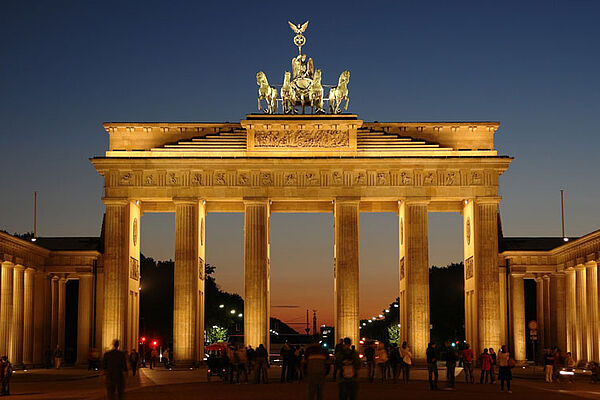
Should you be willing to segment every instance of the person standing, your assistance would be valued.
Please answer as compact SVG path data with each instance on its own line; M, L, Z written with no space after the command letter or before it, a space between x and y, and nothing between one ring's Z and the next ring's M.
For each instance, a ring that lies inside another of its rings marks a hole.
M496 378L495 375L495 367L497 363L497 356L493 348L489 348L489 354L492 360L490 368L490 379L492 384L495 383Z
M64 355L63 350L62 350L60 345L57 345L53 355L54 359L54 365L56 369L59 369L61 367Z
M372 344L368 344L366 348L365 347L364 356L366 360L368 379L371 384L374 380L375 372L375 350Z
M552 383L553 377L552 378L553 373L554 355L552 354L550 349L544 349L544 355L543 357L545 373L545 382L548 383Z
M378 346L375 357L376 364L381 374L381 383L385 383L387 379L387 374L388 356L387 351L382 342Z
M165 367L165 369L170 369L170 350L168 346L164 351L162 355L163 362Z
M317 343L313 343L305 351L302 365L307 382L308 400L323 400L323 392L326 378L329 368L328 362L329 354Z
M488 348L485 348L480 356L481 370L480 380L480 384L482 384L487 383L488 379L490 376L490 371L492 363L492 359L488 352Z
M435 347L436 347L435 343L430 342L426 351L426 357L428 373L428 379L430 386L430 390L438 390L438 381L437 356Z
M105 353L103 359L103 371L102 373L105 379L108 400L118 399L122 399L124 394L125 384L125 380L127 372L127 362L125 353L119 350L119 340L113 340L113 349Z
M396 343L392 343L389 354L389 363L391 368L392 378L395 384L400 373L400 366L402 361L401 359L399 350Z
M3 356L0 360L0 377L1 389L0 396L10 396L10 381L12 376L13 370L12 365L9 360L7 356Z
M344 346L343 339L340 339L338 345L337 343L334 349L334 353L337 355L338 352L343 350ZM335 382L337 378L339 370L337 364L337 362L334 366L333 381Z
M156 365L157 361L159 357L156 348L153 348L150 355L150 369L152 369L157 366Z
M515 363L514 359L511 358L506 345L502 345L498 357L499 372L500 388L502 392L504 389L504 383L506 382L508 393L512 393L510 382L512 378L511 368L514 367Z
M286 341L282 347L280 351L280 355L282 362L281 378L281 382L284 383L288 381L288 375L290 367L291 352L291 348L287 341Z
M466 343L464 348L461 353L461 357L465 374L465 381L468 385L470 383L472 384L474 383L473 368L473 360L474 354L468 343Z
M455 371L457 359L458 359L457 354L453 348L447 340L445 343L445 350L446 372L447 386L450 388L454 388L455 380Z
M136 375L137 368L140 358L139 353L135 350L137 349L132 349L131 353L129 355L129 361L132 373L132 377Z
M335 363L340 374L338 381L338 396L339 400L356 400L358 391L358 371L360 367L360 361L357 353L351 346L351 338L344 338L342 342L343 346L339 352L336 352L335 359Z
M247 364L247 370L246 374L248 378L251 377L253 370L254 372L255 360L255 351L252 347L251 345L248 345L246 352Z
M412 354L408 345L406 341L404 341L400 350L401 362L402 371L403 377L403 383L407 384L409 381L410 370L412 363Z
M268 368L268 353L266 349L263 344L260 344L258 348L256 349L255 354L256 361L257 365L256 376L256 383L263 383L267 384L268 382L266 369Z

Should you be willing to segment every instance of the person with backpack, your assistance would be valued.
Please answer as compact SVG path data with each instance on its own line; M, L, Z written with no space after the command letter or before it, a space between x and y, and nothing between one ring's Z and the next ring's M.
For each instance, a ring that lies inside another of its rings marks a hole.
M488 352L488 348L485 348L480 356L481 370L480 380L480 384L482 384L487 383L488 379L489 377L490 379L490 374L491 366L493 361L491 357Z
M340 376L338 379L338 390L339 400L356 400L358 391L358 371L360 367L360 360L357 352L351 348L351 338L343 338L343 347L336 353L335 360L335 364L340 372Z
M401 360L401 364L403 379L403 383L408 384L409 380L410 369L412 365L412 354L408 345L405 340L402 344L400 351Z

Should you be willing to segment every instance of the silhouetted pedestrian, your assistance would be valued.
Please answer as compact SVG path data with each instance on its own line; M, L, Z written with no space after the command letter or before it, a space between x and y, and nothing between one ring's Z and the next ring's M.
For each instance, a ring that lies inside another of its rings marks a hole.
M351 346L351 342L350 338L344 338L342 342L343 344L339 352L336 352L335 363L340 374L338 381L338 394L339 400L356 400L358 391L358 383L357 379L360 366L360 361L357 353Z
M13 370L12 366L7 356L3 356L0 360L0 375L1 391L0 396L6 396L10 395L10 381L12 376Z
M58 370L61 366L63 361L64 355L64 353L60 345L57 345L53 355L54 359L54 367Z
M268 357L268 353L266 349L263 344L260 344L258 348L256 349L255 354L256 361L257 365L256 374L256 383L268 383L267 370L269 366Z
M454 388L455 380L455 373L456 363L458 358L455 350L447 340L445 343L445 350L446 372L447 386L450 388Z
M364 352L364 356L366 360L368 379L371 383L372 382L374 381L375 371L375 350L372 344L368 344Z
M488 348L485 348L480 356L481 371L480 380L480 384L482 384L487 383L489 378L490 378L490 374L491 366L493 361L491 357L488 352Z
M426 352L426 357L428 373L428 379L430 386L430 390L438 390L438 376L437 361L438 361L435 347L436 347L435 343L429 343Z
M508 392L512 393L510 382L512 379L512 375L511 368L515 366L515 362L513 358L510 357L510 354L507 349L506 345L503 344L498 356L500 388L502 392L504 389L504 383L506 383Z
M124 394L126 374L127 374L127 362L125 353L119 350L119 340L113 340L113 349L105 353L103 359L103 374L105 378L106 389L107 391L107 396L109 400L122 399Z
M412 354L408 345L406 341L404 341L400 350L401 362L402 371L403 379L403 383L407 384L409 382L410 370L412 363Z
M468 343L466 343L464 348L461 353L461 357L463 365L465 376L465 381L468 385L470 383L472 384L474 383L473 368L473 360L474 356L473 352Z
M338 345L337 343L334 349L334 353L337 355L338 352L343 350L344 346L343 339L340 339ZM334 364L333 381L336 381L339 371L339 369L337 363Z
M132 374L134 377L136 374L137 368L139 361L140 357L138 352L134 349L133 348L131 352L129 355L129 361Z
M322 400L326 376L329 370L329 363L328 365L329 354L317 343L313 343L305 350L302 366L307 382L308 400Z

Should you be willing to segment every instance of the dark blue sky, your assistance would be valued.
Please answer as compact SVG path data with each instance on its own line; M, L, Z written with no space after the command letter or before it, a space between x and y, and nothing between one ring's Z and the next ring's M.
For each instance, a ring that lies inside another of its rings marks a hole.
M296 2L217 2L1 1L0 7L0 229L21 232L31 230L32 191L39 190L39 234L44 235L97 235L102 217L102 181L87 159L104 152L108 139L100 124L104 121L236 121L256 109L256 70L264 70L272 83L280 81L296 51L287 21L309 22L305 51L313 58L326 84L335 82L340 72L350 68L350 109L366 121L496 120L502 122L496 141L499 151L516 159L501 180L503 226L506 235L560 235L560 187L566 190L567 233L581 235L600 227L600 183L598 167L600 94L599 65L600 1L471 1L321 2L298 6ZM382 274L396 274L396 220L391 214L361 216L361 267L361 288L384 295L361 298L383 305L396 296L396 279L383 279ZM307 248L313 249L315 274L331 288L331 221L317 216L276 216L272 221L282 240L273 250L274 266L279 257L280 270L292 272ZM227 288L241 290L242 215L214 215L209 218L209 260L220 267L220 276ZM431 262L439 265L462 258L459 216L430 214ZM144 252L159 258L173 257L173 215L150 215L143 220ZM274 283L274 302L297 301L311 306L306 298L293 300L278 294ZM303 280L301 276L274 274L273 281ZM307 229L312 239L300 240Z

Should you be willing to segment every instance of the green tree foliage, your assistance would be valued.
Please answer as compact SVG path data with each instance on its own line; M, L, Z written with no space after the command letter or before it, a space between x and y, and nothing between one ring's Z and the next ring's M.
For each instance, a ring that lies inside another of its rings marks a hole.
M392 325L388 327L388 331L389 343L392 344L394 343L400 346L402 341L401 337L400 328L398 325Z
M226 328L215 325L206 330L206 335L205 339L208 344L223 342L227 342L229 340L228 331Z

